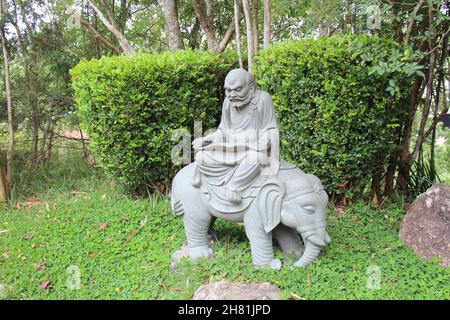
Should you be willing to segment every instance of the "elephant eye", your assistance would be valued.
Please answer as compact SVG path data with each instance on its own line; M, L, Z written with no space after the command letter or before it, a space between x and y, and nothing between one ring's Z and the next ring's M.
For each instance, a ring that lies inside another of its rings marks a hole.
M315 208L311 205L306 205L308 206L303 206L303 210L304 208L305 210L308 214L313 214L315 210Z

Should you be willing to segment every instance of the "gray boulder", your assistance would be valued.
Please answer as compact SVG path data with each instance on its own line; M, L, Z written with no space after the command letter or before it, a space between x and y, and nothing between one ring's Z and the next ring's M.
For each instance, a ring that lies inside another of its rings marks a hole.
M193 296L192 300L281 300L281 290L277 287L269 283L252 283L248 284L240 283L233 283L226 280L218 281L220 282L203 285L197 289Z
M420 256L426 259L431 259L439 256L442 266L447 267L450 265L450 186L443 184L435 184L424 193L417 197L408 210L401 224L400 235L400 239L404 241L405 245L411 247Z

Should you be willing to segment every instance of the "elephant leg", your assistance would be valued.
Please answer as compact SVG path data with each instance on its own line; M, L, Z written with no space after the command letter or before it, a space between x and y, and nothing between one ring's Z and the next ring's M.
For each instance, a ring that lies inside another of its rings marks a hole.
M273 237L277 240L279 245L285 256L290 256L288 255L294 254L296 258L301 257L304 251L304 247L302 243L299 235L295 229L287 227L287 226L280 224L272 232Z
M184 227L189 249L189 254L192 259L203 258L201 257L212 258L214 253L208 244L208 232L211 221L211 216L206 209L201 209L197 208L194 212L185 213L183 219L184 223Z
M259 216L250 209L248 213L244 216L244 223L246 234L250 242L253 264L256 266L268 266L274 269L281 269L281 263L279 259L274 259L274 252L272 242L272 234L265 232L262 222Z
M217 218L213 216L212 216L208 231L208 240L210 241L217 242L218 240L217 235L213 227L214 224Z

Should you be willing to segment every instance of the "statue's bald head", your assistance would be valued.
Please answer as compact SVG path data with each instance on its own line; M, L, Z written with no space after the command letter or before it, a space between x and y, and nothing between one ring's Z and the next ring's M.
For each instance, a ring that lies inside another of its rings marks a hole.
M233 69L228 73L226 77L224 86L226 95L232 105L236 107L241 107L246 105L250 102L254 95L255 84L253 75L247 71L243 69Z
M235 83L235 82L240 80L245 82L245 83L249 85L253 85L254 83L254 78L252 74L244 69L232 69L227 75L225 79L225 84L229 83L230 84Z

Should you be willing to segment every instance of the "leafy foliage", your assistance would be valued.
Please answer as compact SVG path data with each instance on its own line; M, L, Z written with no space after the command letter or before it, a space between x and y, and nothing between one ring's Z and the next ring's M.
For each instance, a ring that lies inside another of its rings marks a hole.
M441 180L432 164L432 160L431 155L424 156L423 151L420 151L419 155L410 173L410 178L408 182L408 187L406 195L411 202L418 196L422 193L426 192L433 184L441 182Z
M175 129L185 128L192 132L194 121L201 121L204 129L216 127L221 114L222 86L225 75L232 66L231 59L208 52L181 51L174 54L167 53L157 54L140 54L130 57L113 57L82 62L72 70L73 87L81 119L93 142L93 146L106 168L130 187L140 189L144 186L155 187L161 182L166 184L179 167L171 162L171 152L177 141L171 141Z
M310 39L284 44L278 44L261 53L256 60L256 76L261 87L272 94L281 131L281 149L287 159L294 162L306 171L318 175L323 181L328 190L351 197L354 193L362 190L370 175L384 165L387 155L395 150L395 141L406 113L406 104L403 99L410 91L409 84L410 76L421 72L407 51L394 42L373 36L334 36L329 38Z

